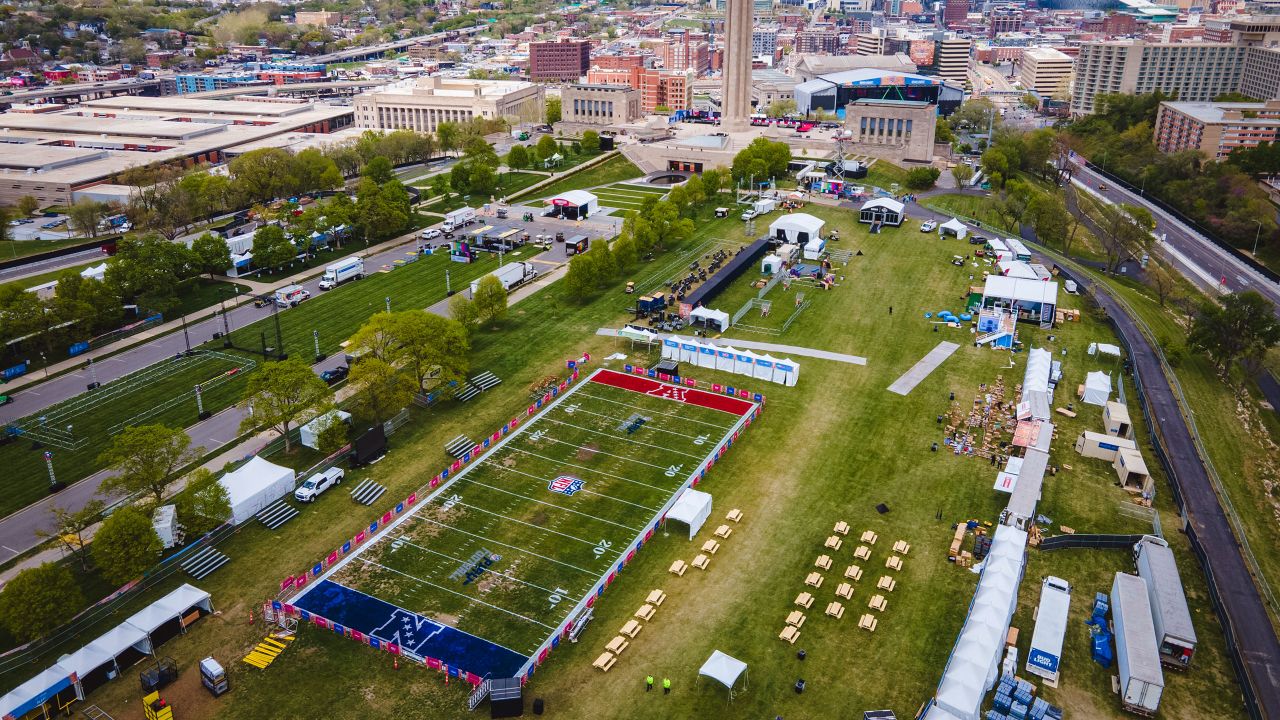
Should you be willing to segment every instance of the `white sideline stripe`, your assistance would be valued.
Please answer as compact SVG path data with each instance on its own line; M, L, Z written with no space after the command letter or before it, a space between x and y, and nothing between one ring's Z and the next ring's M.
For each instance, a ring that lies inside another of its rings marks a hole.
M577 469L584 470L642 486L655 490L669 494L672 490L659 486L653 485L640 481L613 474L606 471L590 468L565 461L558 460L529 451L518 448L512 447L514 451L520 452L552 462Z
M407 539L407 535L402 533L398 538L389 538L394 542L398 541L417 549L426 552L440 556L455 562L464 563L469 561L461 558L453 557L447 554L414 543ZM552 593L555 591L527 581L515 576L489 568L485 568L485 572L494 574L506 577L517 582L547 592Z
M495 512L473 505L458 500L456 505L476 510L483 513L504 519L508 521L549 533L561 536L567 539L574 540L592 547L596 546L599 542L585 540L571 535L547 528L542 527L513 518L502 513Z
M589 513L585 513L516 493L473 480L469 480L464 477L461 481L466 482L509 495L567 512L635 532L639 532L643 528L636 528L611 521Z
M619 405L639 411L652 412L655 414L660 415L677 418L682 420L712 427L723 432L733 427L734 423L724 426L709 422L681 416L679 413L671 413L648 409L640 406L591 395L584 391L579 391L578 395L601 401Z
M578 492L629 505L644 510L652 512L657 512L659 508L654 508L607 495L602 493L591 491L584 488ZM495 463L491 460L484 460L483 463L491 465L495 467L500 471L505 471L524 476L533 480L541 486L545 486L546 479L532 474L511 468Z
M590 575L599 576L599 572L586 569L541 555L530 550L494 540L486 536L473 533L427 518L416 515L406 516L409 520L420 520L479 539L483 541L525 553L553 563L567 567Z
M556 629L556 627L539 621L473 597L430 582L409 574L380 564L374 561L361 557L360 559L364 564L376 566L407 578L411 580L466 599L471 602L483 605L531 623L551 629Z
M578 407L577 409L571 412L564 410L565 413L573 415L580 413L589 414L619 423L625 423L629 422L629 418L619 418L595 412ZM668 434L674 435L689 441L689 436L685 433L665 429L646 422L641 428ZM640 407L636 409L643 411Z
M545 421L574 428L600 436L605 436L628 443L639 445L680 455L694 459L701 459L701 456L672 449L619 436L611 432L602 430L598 430L561 421L546 417Z

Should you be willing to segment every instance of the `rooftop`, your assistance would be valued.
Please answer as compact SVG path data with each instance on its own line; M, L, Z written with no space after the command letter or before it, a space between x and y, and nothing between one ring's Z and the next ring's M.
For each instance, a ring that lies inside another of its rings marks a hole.
M501 97L515 92L538 87L535 83L523 81L493 80L482 80L459 78L445 78L438 76L427 76L409 81L391 84L379 89L371 90L367 94L380 95L429 95L451 97Z
M191 98L180 95L161 97L124 96L91 100L79 104L92 109L149 110L159 111L167 114L207 114L215 116L234 115L253 117L283 117L315 109L315 104L310 102L288 103L274 101L264 102L245 100L222 100Z
M1161 103L1171 109L1205 123L1219 123L1228 121L1245 119L1243 113L1248 112L1269 111L1269 116L1247 118L1251 124L1261 124L1280 125L1280 100L1261 103L1168 102Z
M1073 59L1069 56L1056 49L1047 47L1034 47L1023 50L1023 58L1033 58L1037 60L1047 60L1073 62Z

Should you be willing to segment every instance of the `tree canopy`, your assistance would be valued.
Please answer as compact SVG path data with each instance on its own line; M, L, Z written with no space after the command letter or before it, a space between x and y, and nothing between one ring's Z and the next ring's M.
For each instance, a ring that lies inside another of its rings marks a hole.
M149 517L135 507L127 505L114 511L103 523L95 535L90 550L95 563L104 578L117 585L122 585L140 576L158 561L163 547Z
M1223 296L1220 303L1205 301L1195 317L1188 338L1188 347L1205 352L1219 369L1225 369L1237 358L1256 360L1280 342L1280 321L1275 314L1275 307L1264 297L1255 291L1249 290Z
M47 562L21 571L4 585L0 593L0 624L21 643L45 636L79 612L85 603L84 595L67 566Z
M286 453L291 451L291 439L289 433L294 424L305 421L328 410L333 403L333 394L326 383L305 363L296 359L291 358L281 361L265 363L249 376L243 400L251 407L251 412L241 423L242 432L265 427L272 428L284 438Z
M204 448L191 448L191 439L184 430L157 424L128 427L113 437L99 457L99 462L115 473L103 481L100 487L102 493L148 494L155 505L162 501L176 471L199 457Z

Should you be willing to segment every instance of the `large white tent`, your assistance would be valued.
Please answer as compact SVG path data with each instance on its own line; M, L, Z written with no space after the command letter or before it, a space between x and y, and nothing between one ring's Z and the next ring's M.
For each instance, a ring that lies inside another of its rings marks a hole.
M689 528L689 539L692 540L710 515L712 507L712 495L692 488L686 488L665 516L667 521L677 521L687 524Z
M1052 353L1042 348L1033 348L1028 353L1026 369L1022 386L1021 403L1027 406L1030 419L1041 420L1050 420L1052 396L1049 386L1049 380L1052 368ZM1020 405L1019 416L1023 414Z
M181 621L192 609L198 609L206 613L212 613L210 594L189 584L184 584L127 619L126 623L146 633L153 644L157 644L152 636L165 625L177 620L185 633L185 625Z
M118 675L123 668L133 663L127 662L122 666L118 660L122 655L134 661L152 653L152 645L148 634L126 622L121 624L77 650L58 659L58 665L76 673L78 679L82 684L88 683L87 692L111 676Z
M240 468L223 476L219 482L227 490L232 509L232 522L238 525L250 519L257 513L282 496L294 490L295 477L293 469L276 465L256 456Z
M1026 262L1015 260L1002 260L997 263L1000 274L1006 277L1034 280L1040 280L1038 273Z
M105 262L98 265L88 267L80 272L81 277L86 279L103 280L105 276L105 272L107 268L107 263Z
M709 327L713 325L723 331L728 330L730 323L730 317L728 313L723 311L703 307L699 307L692 310L690 314L690 319L694 321L700 321Z
M743 689L745 689L747 681L747 664L716 649L699 670L699 676L708 677L720 683L729 689L730 700L734 697L736 683L739 677L743 677Z
M956 218L952 218L939 226L939 233L944 236L948 234L952 234L960 240L964 240L968 234L968 230L967 226Z
M868 224L880 222L886 225L900 226L905 218L905 206L902 202L886 197L879 197L871 200L863 204L859 211L859 221Z
M770 236L788 243L804 246L811 241L820 237L825 221L815 216L805 213L792 213L780 217L770 224L769 231Z
M1051 322L1057 304L1058 282L994 275L990 275L985 278L982 307L1003 307L1030 314L1044 322Z
M352 416L349 412L336 409L317 417L300 427L300 444L313 449L318 449L318 437L334 422L348 422Z
M76 692L76 698L83 699L70 669L54 664L0 698L0 712L4 718L23 718L33 711L39 709L55 697L68 691Z
M1087 374L1082 397L1082 402L1104 407L1109 400L1112 389L1111 376L1098 370Z

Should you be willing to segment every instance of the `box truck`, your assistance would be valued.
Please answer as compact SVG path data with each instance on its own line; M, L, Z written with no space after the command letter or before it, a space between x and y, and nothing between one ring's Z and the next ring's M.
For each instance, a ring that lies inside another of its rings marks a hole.
M1040 601L1030 647L1026 662L1026 670L1047 680L1050 685L1056 687L1057 683L1070 602L1070 586L1066 580L1049 575L1042 581Z
M1140 577L1147 583L1149 600L1159 656L1163 664L1179 669L1187 669L1195 651L1197 640L1173 552L1164 539L1153 536L1145 536L1133 547L1134 559Z
M510 290L536 278L537 272L532 263L522 262L512 262L487 274L497 277L505 289ZM471 282L471 292L473 297L479 286L480 279Z
M294 284L279 289L275 292L274 299L277 306L283 308L293 307L310 298L310 293L301 286Z
M1122 707L1128 711L1146 715L1154 715L1158 709L1164 684L1146 581L1139 576L1116 572L1110 597Z
M469 225L476 221L476 214L474 209L469 207L465 207L446 213L442 226L442 230L447 233Z
M329 290L348 280L355 279L361 279L364 275L364 264L362 258L350 258L326 267L319 285L320 290Z

